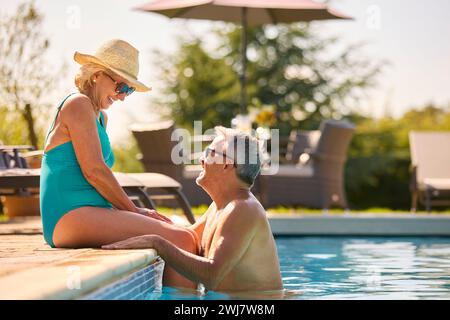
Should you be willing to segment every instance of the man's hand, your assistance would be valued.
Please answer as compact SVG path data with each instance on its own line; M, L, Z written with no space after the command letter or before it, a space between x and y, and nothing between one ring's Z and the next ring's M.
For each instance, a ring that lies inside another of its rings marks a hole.
M102 249L112 250L127 249L134 249L153 248L154 246L154 241L160 236L154 235L142 235L144 236L139 236L130 238L125 240L102 246Z
M173 224L173 222L168 218L154 210L145 208L138 208L139 212L138 213L148 217L152 218L166 222L170 224Z

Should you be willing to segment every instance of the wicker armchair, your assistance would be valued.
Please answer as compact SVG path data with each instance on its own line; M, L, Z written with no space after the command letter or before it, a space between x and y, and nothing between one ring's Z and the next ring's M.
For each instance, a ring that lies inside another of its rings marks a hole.
M268 170L264 169L257 180L260 200L265 207L281 206L302 206L326 209L333 207L347 208L348 206L345 194L343 173L347 152L354 130L354 126L346 121L327 120L321 123L319 130L315 131L296 131L291 134L291 140L287 149L286 164L280 164L278 172L274 174L268 174Z

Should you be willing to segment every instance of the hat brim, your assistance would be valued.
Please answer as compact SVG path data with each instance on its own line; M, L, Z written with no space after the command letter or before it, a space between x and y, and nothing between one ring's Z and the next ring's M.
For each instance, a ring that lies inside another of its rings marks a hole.
M130 75L126 73L111 66L110 65L94 56L77 52L75 52L74 56L74 60L78 63L82 65L90 63L94 63L102 66L112 71L126 80L134 87L135 87L137 92L146 92L152 90L152 88L147 86Z

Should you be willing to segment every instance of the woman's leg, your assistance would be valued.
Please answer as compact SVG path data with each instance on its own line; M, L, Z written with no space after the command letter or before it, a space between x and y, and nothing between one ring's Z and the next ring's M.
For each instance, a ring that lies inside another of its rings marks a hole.
M121 210L96 207L81 207L66 213L58 222L54 230L53 239L55 246L61 248L101 247L103 245L127 239L133 237L148 234L154 234L159 235L182 249L196 254L198 244L195 236L191 230L131 212ZM182 276L166 265L163 280L165 285L181 287L195 288L196 284Z

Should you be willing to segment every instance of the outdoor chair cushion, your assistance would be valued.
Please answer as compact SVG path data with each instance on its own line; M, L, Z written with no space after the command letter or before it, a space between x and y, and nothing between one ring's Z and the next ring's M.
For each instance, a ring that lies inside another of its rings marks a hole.
M320 137L320 130L309 131L293 130L290 135L288 144L287 148L286 159L289 163L293 164L297 163L301 154L305 152L306 149L310 149L315 147Z
M426 187L428 186L434 189L441 190L450 190L450 179L429 178L425 178L423 182L423 186Z

